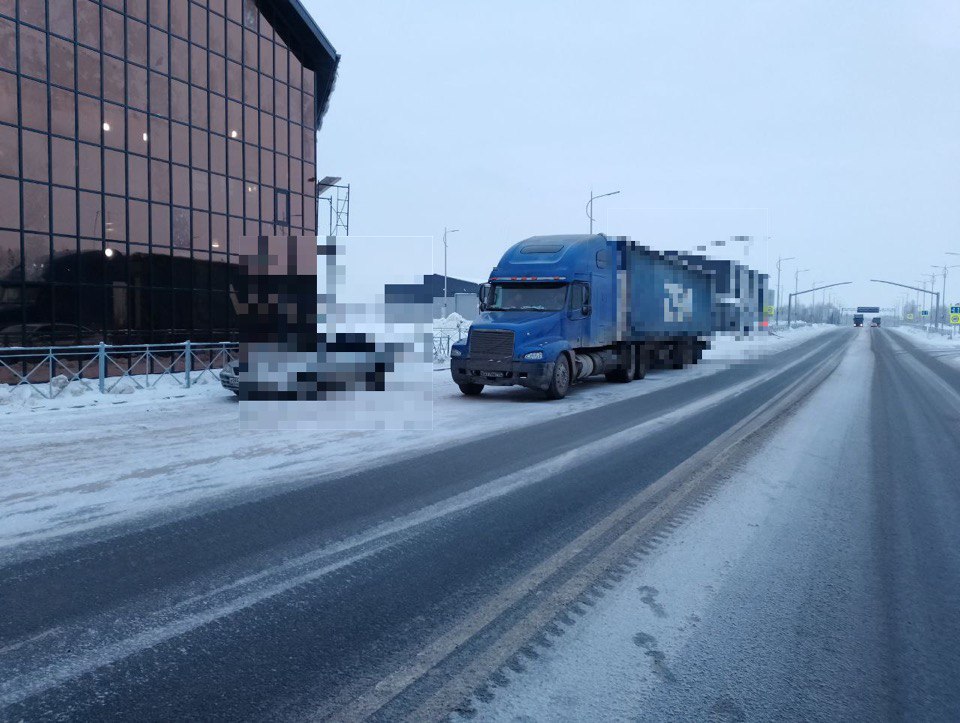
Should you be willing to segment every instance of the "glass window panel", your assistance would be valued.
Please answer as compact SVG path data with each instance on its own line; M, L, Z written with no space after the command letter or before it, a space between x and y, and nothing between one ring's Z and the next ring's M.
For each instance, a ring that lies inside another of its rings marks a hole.
M243 37L242 30L238 24L228 22L227 27L227 57L231 60L241 62L242 58L242 39Z
M149 189L148 162L146 158L138 156L129 153L127 157L129 184L128 182L128 192L131 197L147 200Z
M275 149L279 152L284 153L288 153L288 122L280 118L275 118Z
M302 138L302 128L298 124L283 122L288 129L288 146L287 153L292 156L302 157L302 150L301 146Z
M209 251L209 214L205 211L193 210L193 241L192 248Z
M222 174L226 174L226 142L224 138L216 135L210 135L210 148L211 152L210 159L210 170Z
M24 178L37 181L47 182L49 178L49 172L47 136L44 134L23 130L21 140L23 147L23 168Z
M75 110L74 105L75 97L73 92L56 88L51 88L51 110L52 132L73 137L76 135L75 120Z
M93 50L81 47L78 51L77 60L77 90L97 97L101 96L101 77L100 54Z
M53 187L53 207L54 211L53 222L53 229L54 233L73 235L77 234L76 223L76 191L72 189Z
M260 221L256 218L245 218L244 223L244 235L250 236L251 235L260 235Z
M25 234L23 249L24 253L25 281L30 282L44 281L49 267L50 251L50 235Z
M19 229L21 225L20 212L20 195L19 182L14 179L0 178L0 226L5 226L9 228Z
M189 9L188 0L170 0L169 4L170 10L170 31L175 34L184 38L188 38L189 14Z
M255 108L248 106L244 106L244 118L243 139L252 144L257 144L259 140L259 114Z
M79 135L81 140L100 143L102 138L102 123L100 107L100 103L95 99L83 96L77 96L77 108L79 128Z
M14 124L18 123L18 112L19 106L17 88L17 80L15 75L0 71L0 121L3 121Z
M0 18L0 67L9 69L15 71L17 66L16 55L16 26L14 21L4 18Z
M127 14L145 22L147 18L147 0L126 0L126 10Z
M161 29L166 29L169 10L168 0L149 0L148 8L149 10L149 23Z
M20 176L19 167L19 141L17 127L4 126L0 125L0 174L10 175L16 177ZM4 222L3 225L9 225Z
M149 224L149 205L145 202L134 200L130 200L128 204L129 238L129 242L144 244L148 243L150 231Z
M148 153L149 137L147 118L147 114L134 110L127 109L127 148L129 152L144 155Z
M191 87L191 124L204 129L208 128L208 115L207 100L208 94L204 89L196 87Z
M208 149L207 140L208 134L200 129L191 129L192 139L192 161L191 166L206 170L208 167Z
M237 215L242 214L243 206L243 183L236 179L227 179L228 205L228 211L233 214Z
M278 44L274 45L275 55L274 65L275 75L278 81L287 82L288 74L288 63L289 51L283 46Z
M226 40L225 22L223 18L211 14L209 17L209 47L214 53L225 54L226 46Z
M47 88L46 84L25 78L21 78L21 84L23 125L28 128L46 132L47 128Z
M221 97L216 95L210 94L209 99L210 108L209 125L210 130L218 134L224 134L226 129L225 126L225 105L226 101Z
M227 18L237 23L242 22L242 4L239 2L227 2L225 5Z
M289 53L289 71L288 82L291 87L295 89L300 89L302 86L302 65L293 53Z
M190 82L195 85L202 87L207 87L207 53L201 46L190 44Z
M44 232L49 232L49 187L45 184L32 183L24 181L23 186L23 203L24 211L23 226L25 230Z
M189 249L191 236L190 225L190 213L189 209L173 207L173 213L172 236L172 244L174 248Z
M193 207L205 210L209 209L209 201L208 176L207 172L200 170L194 169L191 171L192 181L192 195Z
M124 53L124 19L121 14L107 8L102 8L102 36L103 50L119 57L123 57Z
M46 34L40 31L21 24L20 31L20 53L21 73L40 79L46 79L47 75L46 56Z
M50 37L50 57L51 61L50 78L52 83L74 89L75 54L73 42L55 37Z
M78 31L77 35L80 43L87 45L93 48L99 48L100 42L100 7L92 0L77 0L77 23Z
M303 134L303 147L302 156L304 160L311 162L315 159L315 132L311 129L304 129Z
M187 165L189 162L189 144L190 136L188 127L178 123L171 123L172 141L171 156L173 161Z
M264 148L274 149L274 127L273 116L266 113L260 112L260 143Z
M72 39L74 34L73 13L73 2L50 2L48 4L50 19L50 32Z
M245 178L255 183L258 182L259 174L258 149L254 146L245 143L245 154L244 158Z
M192 42L200 44L205 47L207 44L207 12L206 8L193 2L190 9L191 13L190 20L190 32Z
M66 236L53 236L53 280L59 283L76 284L78 268L78 239ZM67 308L59 308L57 317L59 322L63 322ZM76 289L61 289L57 291L68 293L73 293ZM74 303L70 305L74 314L76 311L75 298ZM61 297L58 301L67 301Z
M170 230L170 207L163 204L151 204L150 210L151 214L151 241L154 246L169 246L171 241Z
M72 187L76 186L76 145L74 141L60 138L51 138L52 182Z
M302 110L303 114L301 122L305 127L314 128L316 120L314 102L314 96L310 93L304 92L302 98Z
M80 191L80 227L79 232L81 236L99 239L102 238L102 211L101 206L103 197L97 194Z
M266 149L261 149L260 154L260 182L269 185L274 185L273 158L272 152Z
M258 106L258 92L259 82L257 72L248 68L244 68L244 94L243 99L246 104L254 106Z
M171 166L172 181L173 203L177 205L190 206L190 191L191 185L189 168L177 165Z
M245 184L245 192L244 196L245 200L244 213L245 217L259 222L259 194L257 186L252 183Z
M259 68L261 73L273 76L274 72L274 59L272 51L272 44L269 39L261 37L259 40L260 60L260 64Z
M20 236L19 232L13 231L0 231L0 278L7 282L19 281L20 277ZM7 342L0 342L0 344L7 344Z
M243 41L244 45L243 50L243 64L249 69L256 69L259 67L258 38L253 32L245 29Z
M149 135L149 145L151 157L165 160L169 160L169 124L167 120L150 116L149 122L150 126Z
M124 111L122 107L108 103L103 103L103 123L102 125L104 145L115 148L124 149L125 132L124 128L125 124Z
M170 168L169 164L163 161L153 160L151 163L151 176L150 180L151 192L151 200L164 203L168 203L170 199Z
M273 87L274 83L272 79L266 76L260 76L260 109L270 113L274 113L274 92Z
M105 239L115 241L125 241L126 237L126 206L125 199L119 197L105 196L104 201Z
M126 45L127 47L127 59L142 65L147 65L147 29L146 25L134 19L128 17L126 21L127 31Z
M242 81L243 77L242 70L240 65L231 61L227 61L227 96L232 99L238 101L242 100Z
M230 138L236 139L241 137L243 129L242 128L242 110L243 106L233 101L227 101L227 124L226 128L227 134Z
M228 217L228 249L236 249L239 245L239 240L243 235L243 220L241 217L233 216Z
M284 189L289 189L289 160L287 157L277 155L275 161L275 180L274 184L277 188Z
M217 94L226 95L226 82L225 78L226 74L225 62L223 58L213 54L209 54L209 90Z
M242 176L242 143L238 140L228 140L227 144L228 152L228 174L238 178Z
M128 89L127 101L129 105L142 110L147 110L148 106L147 95L147 73L146 69L127 63L127 91Z
M81 143L79 147L79 186L85 189L99 191L101 190L101 150L99 147Z
M226 251L226 243L227 223L226 216L218 214L211 214L211 249L222 251Z
M150 37L150 67L155 70L165 73L169 72L168 57L168 35L160 29L155 28L151 28L149 33Z
M255 0L243 0L243 23L245 27L255 30L257 29L257 23L259 12L254 1Z
M163 116L168 117L170 113L169 100L169 77L151 71L150 76L150 86L149 109L151 113Z
M290 199L291 231L298 233L306 231L305 221L303 217L303 197L299 194L290 194L289 199Z
M188 43L175 37L171 37L170 42L170 61L171 75L185 82L189 80L189 47Z
M217 212L222 213L226 213L226 177L216 174L210 174L210 184L211 210Z
M125 170L124 155L122 152L105 149L103 153L104 157L104 188L106 192L121 195L125 195Z
M179 81L171 80L171 118L183 122L189 122L189 94L188 85Z
M302 106L303 100L301 91L291 88L289 91L289 111L288 118L292 121L302 123Z
M298 160L292 158L290 162L290 188L292 192L299 193L303 193L303 164Z
M105 99L121 104L125 102L124 63L120 60L107 56L103 56L103 91Z

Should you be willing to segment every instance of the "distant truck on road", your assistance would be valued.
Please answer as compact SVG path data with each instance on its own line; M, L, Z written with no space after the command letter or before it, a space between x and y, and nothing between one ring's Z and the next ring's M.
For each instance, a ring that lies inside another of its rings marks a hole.
M877 316L872 318L871 326L876 327L880 327L881 325L881 317Z
M598 234L531 237L514 245L504 255L479 291L481 315L471 327L467 338L451 347L451 375L464 395L480 395L485 385L520 385L544 391L549 398L563 398L574 381L602 373L611 382L626 382L643 377L650 366L665 365L676 368L698 362L717 324L713 273L674 254L660 253L621 238L614 239Z
M855 314L853 317L853 322L855 327L862 327L864 322L864 314Z

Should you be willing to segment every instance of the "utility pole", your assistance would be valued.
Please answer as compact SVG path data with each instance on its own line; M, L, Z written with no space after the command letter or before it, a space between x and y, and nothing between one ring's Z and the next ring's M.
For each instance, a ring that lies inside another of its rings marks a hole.
M929 278L930 282L930 292L932 295L935 284L936 274L921 274L924 279L923 287L926 291L926 279ZM938 299L936 306L937 312L939 311L939 294ZM926 327L929 328L929 314L928 312Z
M442 308L443 319L447 317L448 282L447 265L447 239L448 233L454 233L459 231L459 229L448 229L445 226L443 240L444 252L444 292Z
M781 265L783 261L793 260L797 257L778 257L777 264L777 279L776 302L776 309L775 322L778 327L779 325L779 314L781 303Z
M594 200L605 197L620 194L619 190L598 195L594 195L591 188L591 195L586 207L586 214L590 221L590 234L593 235L593 224L594 220L593 213L593 204Z
M799 269L799 268L795 270L795 291L793 297L795 297L799 290L798 282L800 273L809 271L809 269ZM790 322L790 318L788 318L788 326ZM793 316L792 315L787 316Z

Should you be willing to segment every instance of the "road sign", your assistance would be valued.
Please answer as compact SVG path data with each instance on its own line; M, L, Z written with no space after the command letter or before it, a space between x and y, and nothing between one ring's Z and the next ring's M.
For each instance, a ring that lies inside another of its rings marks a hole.
M950 314L960 314L960 305L951 305L950 310Z
M909 320L913 320L914 318L914 314L912 313L908 313L907 312L906 317Z
M769 305L764 307L764 313L768 315L772 315L775 313L775 309L773 305Z
M929 316L929 311L927 310L921 310L920 314L923 317Z
M950 318L950 325L960 325L960 313L951 313Z
M880 311L879 307L867 306L857 306L857 313L879 313Z

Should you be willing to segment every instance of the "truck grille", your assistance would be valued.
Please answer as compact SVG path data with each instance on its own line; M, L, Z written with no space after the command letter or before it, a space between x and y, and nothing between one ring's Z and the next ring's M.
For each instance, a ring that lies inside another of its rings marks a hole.
M497 330L472 330L469 339L469 351L471 357L477 359L502 361L513 359L514 335L513 331Z

